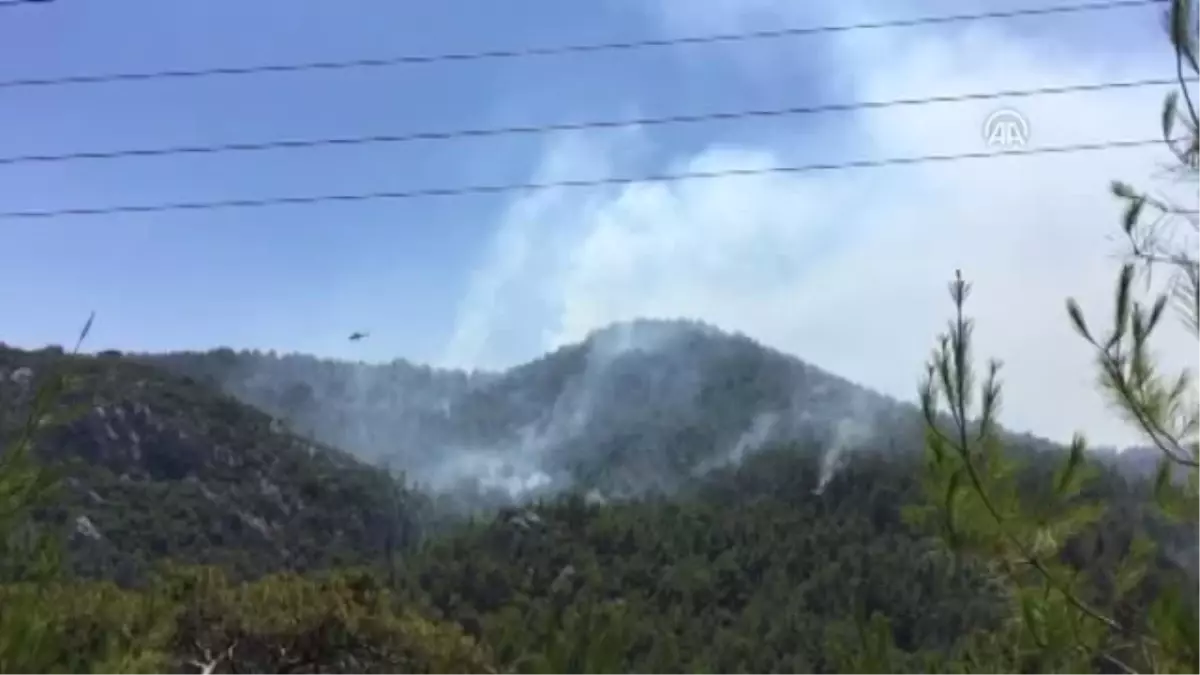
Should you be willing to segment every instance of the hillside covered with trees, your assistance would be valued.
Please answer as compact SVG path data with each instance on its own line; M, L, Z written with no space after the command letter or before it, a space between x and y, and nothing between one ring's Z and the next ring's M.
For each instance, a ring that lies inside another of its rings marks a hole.
M66 576L58 578L59 602L42 608L72 615L81 607L67 593L90 592L92 631L117 630L113 621L164 632L145 662L184 664L231 651L226 668L281 670L286 647L309 668L393 671L400 656L382 649L409 628L444 642L449 654L405 654L407 668L438 670L460 658L470 668L531 672L838 671L860 650L859 625L878 612L894 622L893 657L910 670L947 669L980 631L996 630L1005 620L1005 592L984 566L948 553L936 537L911 524L905 513L922 502L920 445L885 435L863 441L830 472L826 445L818 440L766 444L737 461L696 475L681 470L674 487L619 499L598 499L594 489L577 489L470 517L351 456L302 440L260 411L188 378L133 358L7 350L4 363L6 401L35 402L29 395L41 374L65 377L59 400L81 404L41 435L32 455L62 479L38 518L41 533L66 536ZM1102 577L1113 573L1113 560L1149 522L1168 546L1155 562L1151 585L1180 572L1176 554L1188 541L1141 507L1150 485L1108 469L1090 491L1120 508L1075 538L1064 555L1080 570ZM1053 474L1060 453L1025 449L1030 493ZM289 626L287 612L312 613L299 627ZM370 614L367 625L341 612Z

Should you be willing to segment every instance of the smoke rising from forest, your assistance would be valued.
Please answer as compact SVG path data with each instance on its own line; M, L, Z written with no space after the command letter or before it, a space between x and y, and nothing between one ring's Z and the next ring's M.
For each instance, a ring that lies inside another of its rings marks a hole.
M210 354L207 359L227 365L210 372L227 391L273 414L298 433L343 449L404 476L424 490L470 504L513 503L579 488L598 500L676 489L685 481L723 467L735 466L762 448L797 441L824 453L818 491L834 475L845 453L872 440L880 415L899 416L904 406L739 335L731 335L698 321L643 320L614 324L591 333L585 340L502 372L468 372L430 368L400 361L384 364L336 362L299 355ZM169 355L172 364L194 369L203 355Z

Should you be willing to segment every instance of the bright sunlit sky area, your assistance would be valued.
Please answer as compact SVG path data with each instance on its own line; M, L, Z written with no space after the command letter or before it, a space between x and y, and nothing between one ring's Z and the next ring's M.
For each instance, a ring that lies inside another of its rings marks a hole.
M1090 316L1107 318L1118 261L1120 205L1106 191L1114 178L1148 185L1170 157L1161 146L1134 149L674 183L439 198L0 221L5 253L0 272L0 340L27 347L70 342L91 310L98 314L89 347L155 351L230 346L378 361L400 358L435 365L496 368L518 364L611 322L639 317L693 317L744 334L889 395L912 400L924 360L952 310L945 287L957 267L976 285L968 310L976 317L979 352L1006 362L1006 425L1060 440L1081 429L1100 440L1124 443L1134 438L1095 393L1089 354L1067 323L1063 300L1075 295ZM0 89L0 156L561 123L972 93L1172 76L1175 69L1157 6L882 30L833 32L776 40L385 68ZM878 158L985 151L982 120L1002 104L1019 110L1030 123L1030 147L1155 138L1164 87L1093 93L566 133L136 159L0 165L0 212L381 191L823 164ZM1063 0L595 0L589 2L450 0L209 0L60 2L0 10L0 79L454 52L670 37L1066 4ZM1170 364L1196 364L1195 343L1171 322L1158 346ZM364 342L346 340L357 329L372 333Z

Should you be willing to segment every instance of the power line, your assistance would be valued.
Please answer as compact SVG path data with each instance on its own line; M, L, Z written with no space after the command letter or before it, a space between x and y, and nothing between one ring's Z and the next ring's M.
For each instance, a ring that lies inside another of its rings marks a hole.
M265 151L283 149L305 149L327 146L349 146L447 140L512 135L523 135L642 126L652 126L788 116L987 100L1003 98L1017 98L1157 86L1177 85L1177 79L1167 78L1048 87L877 101L863 101L768 109L730 111L615 120L438 131L422 131L397 134L226 143L205 145L185 145L154 148L137 148L102 151L77 151L58 154L34 154L0 157L0 166L35 163L160 157L164 156Z
M980 159L1071 153L1131 148L1163 143L1162 137L1148 140L1111 141L1006 151L927 155L755 169L740 169L631 177L567 180L550 182L450 187L348 194L309 195L195 202L174 202L154 204L81 207L35 211L0 211L0 219L33 219L155 213L171 211L200 211L241 208L257 208L290 205L311 205L330 202L354 202L464 196L539 191L551 189L597 187L759 176L775 174L796 174L961 161Z
M941 15L849 24L801 27L645 40L433 54L415 54L370 58L151 71L69 75L52 77L0 80L0 88L41 87L258 74L425 65L434 63L557 56L612 51L624 51L675 46L741 42L806 36L818 34L890 28L901 28L962 22L1102 11L1161 4L1168 0L1102 0L1069 5L965 14Z
M52 4L57 0L4 0L0 2L0 9L24 6L35 4Z

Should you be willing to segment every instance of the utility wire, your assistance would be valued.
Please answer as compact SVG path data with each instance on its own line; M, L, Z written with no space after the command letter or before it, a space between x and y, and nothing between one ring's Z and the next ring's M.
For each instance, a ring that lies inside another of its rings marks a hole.
M446 197L537 191L564 188L578 188L675 182L784 174L796 174L962 161L968 160L1084 152L1132 148L1164 143L1162 137L1148 140L1121 140L994 152L980 152L899 157L779 167L652 175L640 177L618 177L540 182L415 189L410 190L344 194L308 195L194 202L172 202L153 204L63 208L50 210L0 211L0 219L39 219L130 214L144 214L174 211L205 211L221 209L254 208L289 205L311 205L329 202L355 202Z
M625 51L673 46L743 42L806 36L819 34L890 28L901 28L962 22L1093 12L1161 4L1168 0L1102 0L1061 6L992 11L966 14L940 15L848 24L801 27L630 41L505 49L455 53L398 55L385 57L152 71L67 75L62 76L0 80L0 88L42 87L174 79L311 71L331 71L353 69L425 65L434 63L558 56L613 51Z
M0 2L0 9L17 7L35 4L53 4L56 0L4 0Z
M227 143L206 145L185 145L154 148L137 148L101 151L77 151L58 154L32 154L0 157L0 166L36 163L161 157L165 156L267 151L282 149L304 149L328 146L350 146L447 140L512 135L544 134L557 132L739 120L924 105L1089 92L1157 86L1174 86L1178 81L1173 77L1073 85L877 101L864 101L769 109L730 111L615 120L438 131L421 131L398 134Z

